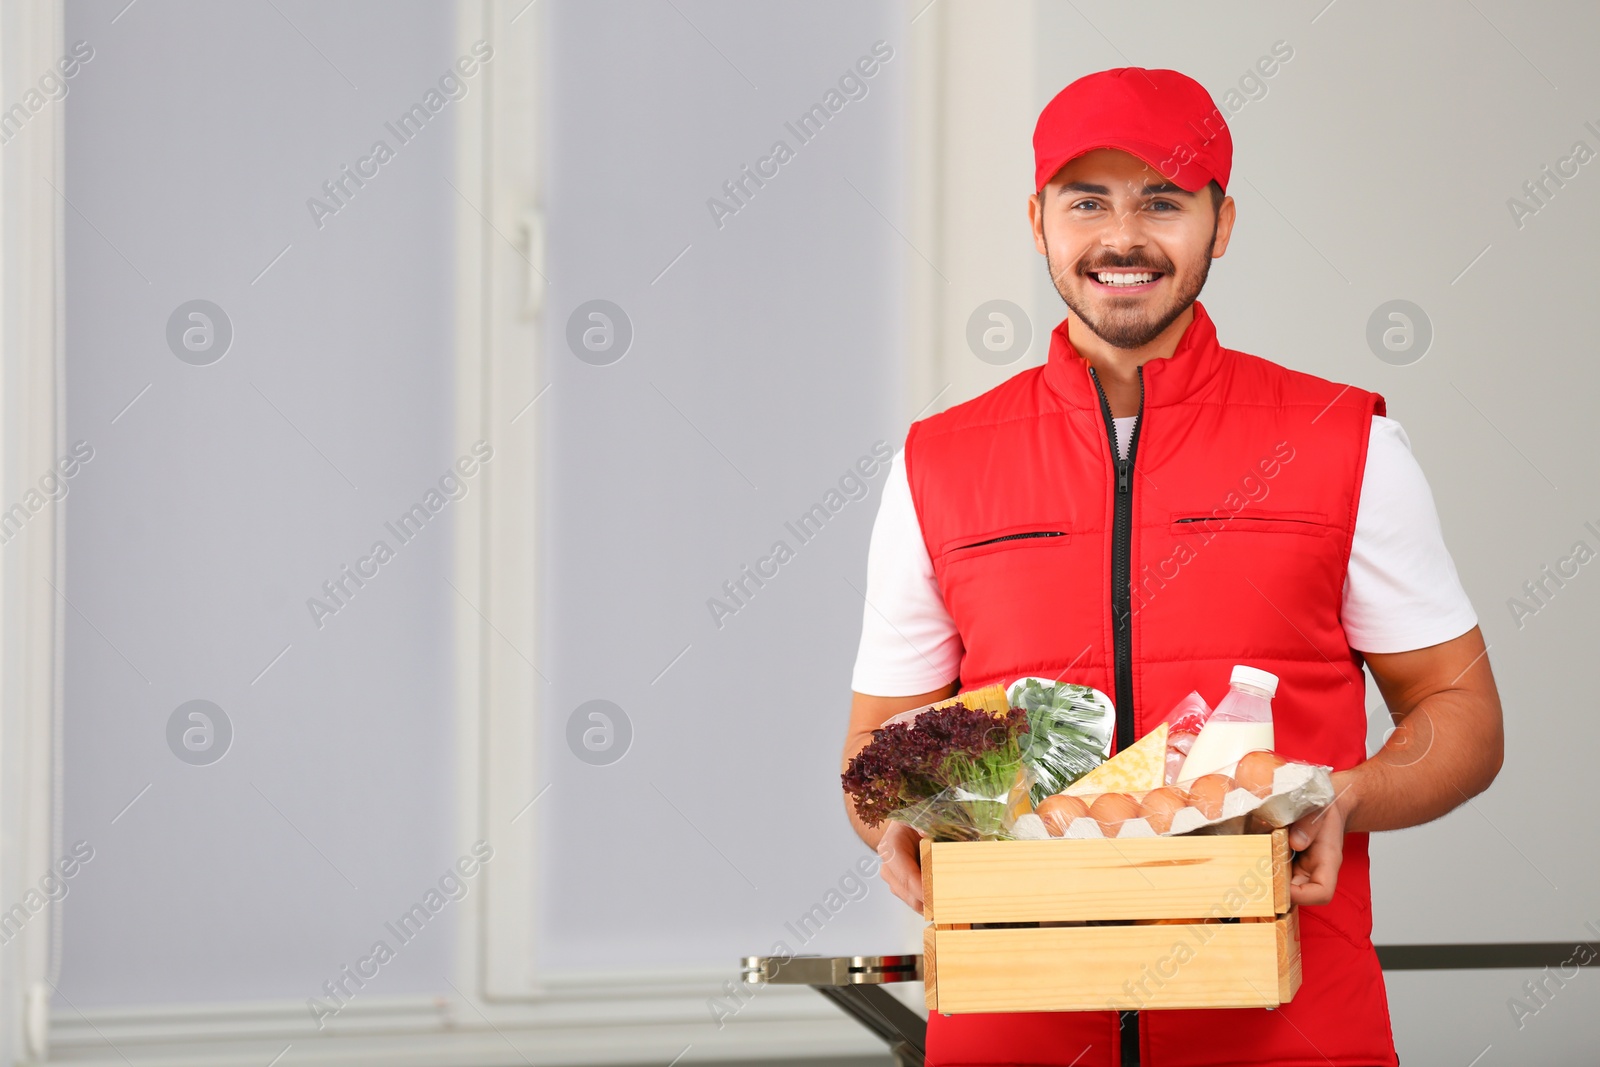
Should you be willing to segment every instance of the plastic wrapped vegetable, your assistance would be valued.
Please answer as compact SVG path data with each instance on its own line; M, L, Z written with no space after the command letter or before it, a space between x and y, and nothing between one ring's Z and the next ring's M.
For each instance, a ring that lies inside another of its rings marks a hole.
M1102 764L1109 754L1116 724L1114 704L1104 693L1087 686L1027 676L1012 683L1007 690L1008 703L1026 712L1029 729L1023 756L1035 779L1030 795L1034 805L1057 793Z
M841 780L863 823L872 828L889 819L910 824L937 840L987 840L1007 838L1015 815L1027 808L1027 793L1033 779L1021 758L1029 727L1026 712L1015 707L1000 714L954 701L898 715L873 732L873 738L850 762Z

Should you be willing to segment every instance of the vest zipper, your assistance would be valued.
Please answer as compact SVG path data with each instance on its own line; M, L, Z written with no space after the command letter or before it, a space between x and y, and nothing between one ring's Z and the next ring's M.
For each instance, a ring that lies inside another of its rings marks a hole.
M1132 476L1142 425L1143 385L1142 367L1137 370L1140 384L1140 409L1125 461L1120 457L1115 423L1104 388L1093 368L1089 371L1095 383L1108 436L1116 479L1112 552L1112 608L1114 627L1114 656L1117 720L1117 752L1123 751L1136 741L1133 709L1131 649L1131 576Z
M1131 659L1131 584L1132 476L1143 419L1144 388L1141 367L1136 370L1140 385L1140 413L1129 446L1127 460L1122 460L1118 447L1115 423L1107 395L1093 367L1089 371L1096 387L1107 432L1116 479L1112 551L1112 592L1111 603L1114 625L1114 659L1117 723L1117 751L1121 752L1134 743L1133 681ZM1140 1063L1138 1011L1119 1011L1119 1025L1122 1067L1137 1067Z

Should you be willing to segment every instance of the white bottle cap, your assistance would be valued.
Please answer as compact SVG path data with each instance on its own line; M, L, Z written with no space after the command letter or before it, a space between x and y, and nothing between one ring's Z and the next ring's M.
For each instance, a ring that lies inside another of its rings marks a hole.
M1279 680L1277 676L1269 672L1244 665L1237 665L1233 668L1230 678L1230 684L1244 684L1264 691L1270 699L1274 695Z

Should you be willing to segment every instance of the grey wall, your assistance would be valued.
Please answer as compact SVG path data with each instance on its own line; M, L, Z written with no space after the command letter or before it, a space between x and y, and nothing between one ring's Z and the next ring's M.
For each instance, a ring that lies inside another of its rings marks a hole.
M1317 3L1289 6L1263 3L1094 10L1092 27L1068 5L1040 4L1038 107L1084 72L1122 65L1175 68L1198 79L1218 102L1282 39L1295 55L1227 111L1236 151L1229 191L1239 205L1232 241L1201 296L1228 346L1384 394L1430 480L1449 546L1481 622L1506 711L1506 765L1491 790L1433 824L1372 836L1374 939L1378 944L1596 940L1586 921L1600 925L1600 856L1589 820L1592 641L1600 628L1600 573L1590 564L1519 628L1507 602L1582 540L1600 552L1600 492L1592 472L1600 435L1591 411L1598 385L1588 311L1595 279L1592 244L1600 226L1600 176L1590 162L1519 229L1506 202L1581 140L1600 153L1599 79L1586 47L1600 30L1592 5ZM1508 970L1455 975L1414 971L1387 978L1402 1062L1467 1064L1492 1044L1484 1063L1580 1063L1595 1041L1600 984L1586 971L1518 1029L1507 1004L1535 974ZM1391 299L1410 300L1430 319L1435 339L1425 356L1403 367L1379 360L1365 339L1369 316ZM1374 751L1390 723L1375 688L1369 693ZM1040 306L1065 315L1041 273Z
M448 509L405 547L382 527L420 498L463 449L451 430L452 136L448 107L319 229L305 203L344 164L353 164L453 61L451 12L440 4L215 4L147 0L125 11L115 3L69 3L66 39L94 46L67 99L67 435L95 449L67 496L65 841L88 840L96 851L67 897L60 990L74 1005L307 996L364 953L452 861L453 810ZM448 909L368 986L374 994L437 990L452 954L452 917ZM219 304L233 324L232 348L206 367L180 362L165 340L169 314L196 297ZM167 746L168 717L194 698L220 705L233 727L231 748L210 766L184 764ZM382 537L397 548L396 558L318 629L305 602Z

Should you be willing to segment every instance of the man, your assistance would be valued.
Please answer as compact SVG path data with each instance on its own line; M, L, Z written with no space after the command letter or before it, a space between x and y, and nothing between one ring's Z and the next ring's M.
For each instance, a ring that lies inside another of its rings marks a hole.
M1035 243L1070 314L1054 332L1047 360L968 402L914 423L891 468L869 548L868 585L845 762L890 715L965 691L1031 674L1091 684L1115 698L1118 750L1144 735L1193 687L1216 703L1236 662L1280 675L1274 707L1277 753L1334 767L1335 803L1289 828L1294 858L1290 899L1301 908L1303 986L1282 1008L932 1016L929 1020L928 1064L1248 1065L1397 1065L1381 971L1371 941L1367 834L1432 821L1488 787L1502 763L1502 714L1477 619L1445 547L1427 483L1381 397L1222 347L1197 294L1230 240L1237 207L1226 194L1233 144L1221 113L1199 83L1173 71L1122 67L1073 82L1043 110L1035 130L1036 191L1028 200ZM864 828L846 803L859 834L884 857L882 876L904 902L922 908L916 832L901 824ZM1365 663L1398 725L1377 754L1366 759Z

